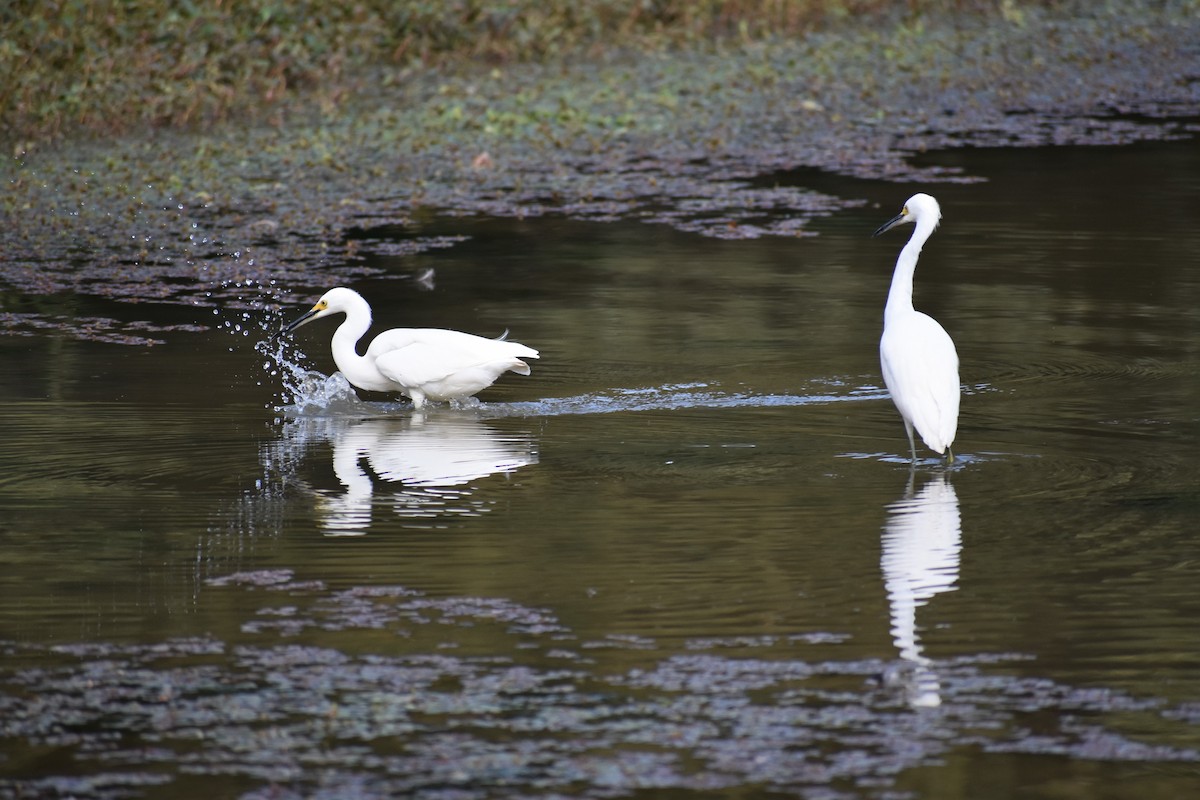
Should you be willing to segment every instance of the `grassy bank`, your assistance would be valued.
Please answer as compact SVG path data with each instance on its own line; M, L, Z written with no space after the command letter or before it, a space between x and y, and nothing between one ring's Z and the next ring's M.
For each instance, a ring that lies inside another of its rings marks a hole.
M825 24L895 6L885 0L591 0L582 4L567 0L358 0L352 3L317 0L254 0L175 3L167 0L18 0L0 11L0 140L13 147L79 132L113 134L145 127L205 124L235 117L260 117L278 104L303 99L331 111L377 68L413 68L463 61L503 64L599 52L616 45L644 49L731 38L743 40L798 34ZM908 0L908 13L930 14L949 9L1019 15L1018 0Z
M198 79L154 63L164 77L105 54L112 75L90 66L96 81L124 88L111 94L76 92L80 106L67 116L60 98L47 98L45 116L28 115L18 129L7 111L3 123L26 136L0 149L0 290L14 297L101 298L210 307L244 303L243 287L252 284L280 292L350 283L386 269L364 257L370 251L392 258L447 245L445 220L461 215L520 218L551 214L579 220L642 220L717 239L804 235L811 220L864 202L858 190L833 195L760 179L795 169L911 184L977 180L975 176L913 158L916 153L949 148L1127 143L1194 134L1200 87L1195 80L1200 0L1149 0L1015 5L1000 1L954 13L933 13L923 4L835 22L828 16L805 35L757 37L713 11L658 35L649 16L607 17L602 30L635 32L607 43L595 32L517 52L512 28L489 43L443 38L400 53L364 49L346 40L303 80L284 71L274 94L263 81L285 61L263 61L241 84L210 77L210 94L183 91ZM190 69L237 71L221 54L264 45L270 38L223 39L212 31L186 39L198 54ZM63 324L0 313L0 333ZM10 109L25 83L52 80L45 74L0 85ZM383 242L362 233L377 228L406 233L403 242ZM327 25L331 17L297 16L296 26ZM389 40L365 21L361 41ZM260 11L263 32L279 18ZM629 48L636 35L658 47ZM80 59L65 39L54 46ZM69 74L65 59L53 74Z

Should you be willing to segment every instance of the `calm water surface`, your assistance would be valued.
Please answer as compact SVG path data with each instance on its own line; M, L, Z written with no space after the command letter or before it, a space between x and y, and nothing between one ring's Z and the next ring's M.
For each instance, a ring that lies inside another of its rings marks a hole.
M1170 798L1200 796L1200 435L1200 149L1186 142L1120 148L961 152L928 157L989 181L919 187L851 182L811 173L770 178L869 200L860 210L825 220L815 238L717 241L648 224L441 218L420 232L471 236L449 250L379 261L389 275L353 284L375 305L377 326L445 326L518 339L543 351L530 377L506 376L472 410L437 408L418 416L388 397L348 398L330 381L285 398L283 367L254 346L282 317L160 308L151 313L215 328L169 334L161 347L131 347L46 335L1 338L0 536L7 568L0 572L0 797L642 797L983 798ZM945 220L921 257L915 300L956 338L965 390L953 469L927 457L910 470L902 423L880 386L876 348L891 266L909 231L869 237L918 188L940 198ZM330 374L327 322L297 332L303 367ZM70 309L137 320L146 309L89 300ZM298 315L319 295L318 287L288 287ZM432 288L408 279L433 268Z

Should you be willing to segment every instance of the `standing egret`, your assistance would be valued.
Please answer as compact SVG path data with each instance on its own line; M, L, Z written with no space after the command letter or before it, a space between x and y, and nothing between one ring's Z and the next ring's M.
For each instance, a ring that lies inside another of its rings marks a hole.
M951 447L956 434L960 397L958 358L953 340L936 320L914 309L912 301L914 271L923 246L942 218L939 205L929 194L919 193L909 199L899 214L881 226L873 235L877 236L900 224L912 222L915 226L914 232L898 257L884 313L884 328L880 343L882 375L893 401L904 421L914 464L916 455L913 433L914 426L926 445L939 454L945 453L949 464L955 459Z
M427 401L463 400L490 386L505 370L528 376L530 368L521 358L539 358L538 351L516 342L486 338L447 329L391 329L379 334L369 345L364 356L357 353L357 343L371 325L371 308L360 294L348 288L338 287L327 291L309 311L286 327L283 332L289 332L311 321L339 313L347 315L332 337L331 350L337 367L352 385L367 391L401 392L410 397L415 409L421 409Z

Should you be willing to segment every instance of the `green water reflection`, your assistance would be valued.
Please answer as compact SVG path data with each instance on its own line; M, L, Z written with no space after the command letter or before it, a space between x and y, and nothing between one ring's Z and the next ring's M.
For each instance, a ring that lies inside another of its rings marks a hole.
M935 156L990 181L934 187L946 219L921 258L916 298L957 340L965 388L955 470L923 463L910 475L902 423L879 387L876 346L896 242L868 238L913 187L819 180L870 205L828 220L815 238L712 241L641 223L435 219L428 232L471 236L452 248L388 263L395 277L434 270L433 290L392 278L360 282L382 325L446 325L492 336L506 328L544 354L530 377L501 379L474 413L437 409L418 419L376 397L360 409L325 415L278 412L280 386L247 336L172 332L159 347L128 347L46 335L1 340L0 544L0 648L0 796L246 796L597 797L664 791L732 797L763 790L823 797L1185 797L1200 791L1200 636L1197 632L1200 392L1199 156L1192 142L1117 148L969 152ZM311 325L300 340L313 365L328 373L327 329ZM137 307L104 309L136 319Z

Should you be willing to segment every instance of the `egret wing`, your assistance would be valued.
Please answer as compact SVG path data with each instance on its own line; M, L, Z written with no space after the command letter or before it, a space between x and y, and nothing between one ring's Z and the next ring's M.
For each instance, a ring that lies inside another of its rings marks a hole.
M538 357L538 352L519 343L485 338L446 329L393 329L381 334L372 343L367 352L368 357L372 357L379 372L389 379L406 388L418 389L432 399L443 399L465 397L487 387L505 370L512 370L522 374L529 374L529 368L519 357Z
M939 454L952 444L956 434L960 394L957 354L952 340L942 327L932 318L918 312L895 329L888 328L880 342L881 362L884 379L894 402L903 417L911 422L925 443Z
M470 354L422 341L416 341L388 351L378 356L375 363L379 371L386 377L405 387L419 387L443 380L471 364Z

